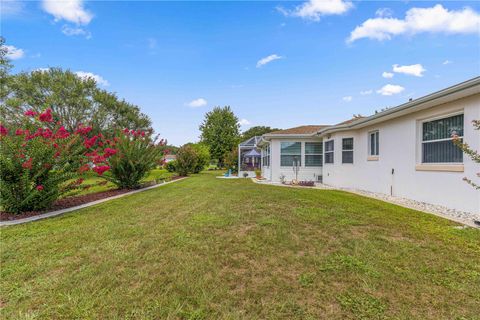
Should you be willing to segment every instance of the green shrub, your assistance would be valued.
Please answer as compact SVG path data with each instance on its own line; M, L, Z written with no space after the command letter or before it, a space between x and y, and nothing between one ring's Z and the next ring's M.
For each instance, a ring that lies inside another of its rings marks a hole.
M170 161L165 164L165 169L169 172L176 172L177 161L175 160L171 161Z
M31 110L25 113L21 127L9 128L0 125L0 206L7 212L15 213L47 209L58 197L81 187L82 179L86 172L92 169L101 175L110 168L104 162L111 153L105 152L113 148L104 148L101 135L88 138L91 127L83 127L73 132L69 132L55 120L51 110L47 109L43 113L39 114Z
M196 150L192 146L187 144L183 146L177 151L176 170L179 175L185 176L189 174L194 172L196 168L198 156Z
M162 150L156 146L157 138L152 138L150 133L130 131L126 129L120 133L116 139L116 153L109 158L110 172L105 178L115 184L120 188L132 189L140 186L140 182L151 170L155 168L162 155ZM164 144L163 139L157 143Z
M210 154L208 146L204 144L198 143L196 144L191 144L191 145L194 149L195 150L197 159L195 167L193 173L198 173L202 171L209 165L210 159Z
M236 148L234 148L224 156L225 161L225 165L226 169L231 169L234 173L238 172L238 149Z

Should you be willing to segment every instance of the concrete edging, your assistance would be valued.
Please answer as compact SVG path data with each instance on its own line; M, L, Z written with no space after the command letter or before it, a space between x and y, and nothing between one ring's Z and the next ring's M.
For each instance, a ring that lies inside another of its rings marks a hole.
M0 221L0 227L22 224L35 221L53 217L61 215L70 212L89 207L105 202L148 190L163 186L183 180L188 177L183 177L178 179L158 184L144 188L132 191L118 195L94 201L77 206L72 207L64 209L53 211L38 215L21 219L14 220Z

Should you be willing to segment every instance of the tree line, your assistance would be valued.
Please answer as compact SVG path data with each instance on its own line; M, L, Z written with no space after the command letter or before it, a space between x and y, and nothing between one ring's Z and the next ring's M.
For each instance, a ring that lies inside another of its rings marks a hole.
M2 123L12 126L19 125L28 110L40 113L47 108L51 109L56 118L54 122L46 124L53 127L56 122L61 122L67 131L73 131L81 125L87 125L92 128L92 134L113 135L119 129L128 128L148 132L153 132L151 118L142 112L138 106L119 98L116 94L100 88L94 78L81 78L72 71L54 67L29 72L25 71L14 74L10 73L13 66L7 55L4 38L0 37L0 118ZM200 144L207 147L211 158L219 167L223 167L234 159L237 146L240 142L278 129L265 126L255 126L242 133L240 129L239 120L229 106L217 107L206 113L203 121L200 125ZM177 154L178 147L165 144L159 147L173 154Z
M255 126L240 134L240 127L238 118L229 106L223 107L216 107L211 111L207 112L203 121L199 127L201 134L200 141L208 146L212 159L218 162L220 167L231 166L236 162L236 157L237 147L240 142L245 141L255 136L260 136L266 133L278 130L277 128L272 128L268 126Z
M94 133L113 134L116 129L128 128L145 131L152 131L150 118L145 114L141 112L139 107L120 98L114 93L101 89L93 78L81 78L71 71L58 68L52 68L14 74L11 74L12 64L8 59L4 39L0 37L0 102L1 106L0 115L2 122L8 124L19 124L24 114L28 109L39 113L49 107L69 132L82 124L91 126Z

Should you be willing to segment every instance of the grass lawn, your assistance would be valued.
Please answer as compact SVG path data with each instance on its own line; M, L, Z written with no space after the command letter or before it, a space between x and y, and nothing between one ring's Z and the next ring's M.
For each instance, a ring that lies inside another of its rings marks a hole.
M233 180L215 179L213 173L204 173L185 180L55 218L1 229L1 269L0 302L2 319L334 319L480 319L480 229L455 229L456 224L431 215L339 191L283 188L256 184L244 179Z
M79 191L75 191L70 194L66 194L65 196L74 195L82 195L99 192L116 189L116 185L110 182L105 183L107 184L99 185L95 185L87 189ZM148 176L141 181L146 182L162 179L166 179L172 177L174 174L167 171L163 169L155 169L150 172ZM91 184L95 184L99 182L105 182L106 180L93 174L92 173L92 177L84 180L83 184L87 185Z

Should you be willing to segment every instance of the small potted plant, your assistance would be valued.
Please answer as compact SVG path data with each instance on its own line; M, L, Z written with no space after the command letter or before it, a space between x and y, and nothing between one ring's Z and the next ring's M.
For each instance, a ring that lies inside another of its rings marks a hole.
M255 172L256 177L257 179L261 179L261 170L260 169L256 169Z

